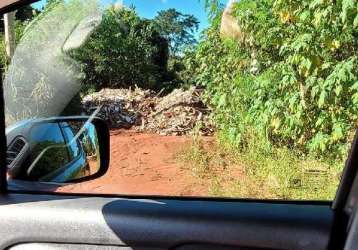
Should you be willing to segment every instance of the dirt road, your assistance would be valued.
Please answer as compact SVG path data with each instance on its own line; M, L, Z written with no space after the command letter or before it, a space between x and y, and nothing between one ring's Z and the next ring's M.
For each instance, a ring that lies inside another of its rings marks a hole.
M111 131L111 156L110 167L106 175L96 180L85 183L68 186L60 189L59 191L82 193L132 194L142 195L201 196L208 194L207 186L200 182L200 179L194 177L189 169L182 166L177 159L178 153L191 142L191 138L183 136L162 136L155 134L146 134L122 130ZM213 140L209 137L204 140Z

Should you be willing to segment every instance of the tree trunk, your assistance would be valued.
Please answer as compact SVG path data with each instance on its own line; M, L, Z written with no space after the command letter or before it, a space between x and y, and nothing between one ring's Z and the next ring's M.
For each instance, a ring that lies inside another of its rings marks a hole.
M14 53L16 44L15 29L15 12L12 12L4 14L4 18L5 34L5 39L6 51L9 61L12 58Z

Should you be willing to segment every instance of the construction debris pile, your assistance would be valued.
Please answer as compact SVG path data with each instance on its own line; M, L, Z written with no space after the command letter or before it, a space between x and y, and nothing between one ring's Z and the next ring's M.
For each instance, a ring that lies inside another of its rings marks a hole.
M209 118L210 110L201 102L202 90L193 87L188 90L176 89L171 93L162 97L149 90L144 90L139 88L131 89L104 89L98 92L85 96L82 100L82 104L84 109L88 115L98 112L96 115L106 120L111 128L130 128L144 132L152 132L164 135L184 135L193 134L195 129L202 135L212 135L214 131L214 126Z

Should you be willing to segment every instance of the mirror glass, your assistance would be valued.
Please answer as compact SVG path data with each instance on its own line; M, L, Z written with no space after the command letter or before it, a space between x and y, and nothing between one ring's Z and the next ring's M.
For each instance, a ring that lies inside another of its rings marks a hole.
M74 120L67 120L37 121L31 120L17 124L7 130L7 135L8 145L7 156L8 178L16 180L67 183L81 178L90 176L97 173L100 168L99 145L96 128L94 123Z

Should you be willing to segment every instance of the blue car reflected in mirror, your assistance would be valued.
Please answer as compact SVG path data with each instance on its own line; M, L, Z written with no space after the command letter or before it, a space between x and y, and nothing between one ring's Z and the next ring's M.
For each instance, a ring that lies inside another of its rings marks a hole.
M29 120L18 123L7 129L7 159L8 179L38 182L68 183L86 177L96 174L100 168L100 158L99 143L96 128L93 123L80 120Z

